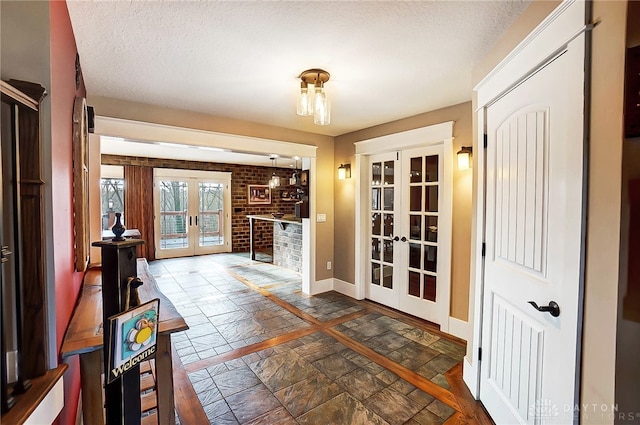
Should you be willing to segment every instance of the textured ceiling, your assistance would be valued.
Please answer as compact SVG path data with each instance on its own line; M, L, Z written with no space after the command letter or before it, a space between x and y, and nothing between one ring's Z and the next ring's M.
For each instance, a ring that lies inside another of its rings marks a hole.
M529 1L322 1L85 1L67 0L88 94L177 108L334 136L471 100L471 70L527 5ZM296 116L295 103L299 85L297 75L304 69L321 67L332 73L325 89L331 101L332 124L324 127L313 125L311 117Z

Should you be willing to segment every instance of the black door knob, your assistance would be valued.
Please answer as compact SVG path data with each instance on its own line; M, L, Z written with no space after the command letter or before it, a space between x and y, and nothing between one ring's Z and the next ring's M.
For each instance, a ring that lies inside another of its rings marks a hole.
M554 301L550 301L548 305L546 306L539 306L533 301L528 301L528 303L532 305L535 309L541 312L548 312L554 317L558 317L560 314L560 308L558 304Z
M400 239L402 242L406 242L407 240L408 239L404 236Z
M397 242L398 241L401 239L397 236L396 236L392 239Z

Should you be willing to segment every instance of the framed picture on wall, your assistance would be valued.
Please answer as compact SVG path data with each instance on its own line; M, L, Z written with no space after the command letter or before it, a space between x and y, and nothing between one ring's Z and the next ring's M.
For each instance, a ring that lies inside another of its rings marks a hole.
M271 204L271 193L270 189L268 185L253 185L249 184L248 187L248 195L247 193L248 204Z

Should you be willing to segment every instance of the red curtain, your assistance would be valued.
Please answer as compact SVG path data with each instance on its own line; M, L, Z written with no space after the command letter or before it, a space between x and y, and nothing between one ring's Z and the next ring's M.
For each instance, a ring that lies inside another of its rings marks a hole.
M124 165L125 197L124 209L125 225L127 229L138 229L145 244L137 247L137 254L139 258L145 258L150 261L155 259L154 229L153 216L154 218L153 189L153 168L144 166Z

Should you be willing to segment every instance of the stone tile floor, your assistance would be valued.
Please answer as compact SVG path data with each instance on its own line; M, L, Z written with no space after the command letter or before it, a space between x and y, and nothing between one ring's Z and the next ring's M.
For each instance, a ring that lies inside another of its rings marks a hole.
M247 254L217 254L206 256L153 261L149 267L160 288L184 317L191 329L173 335L172 341L179 358L174 360L177 368L183 366L210 424L403 424L422 425L443 423L456 412L445 373L462 360L465 350L463 345L418 325L415 320L403 320L403 315L391 315L370 303L360 302L338 293L332 292L310 297L300 293L300 274L270 264L249 261Z

